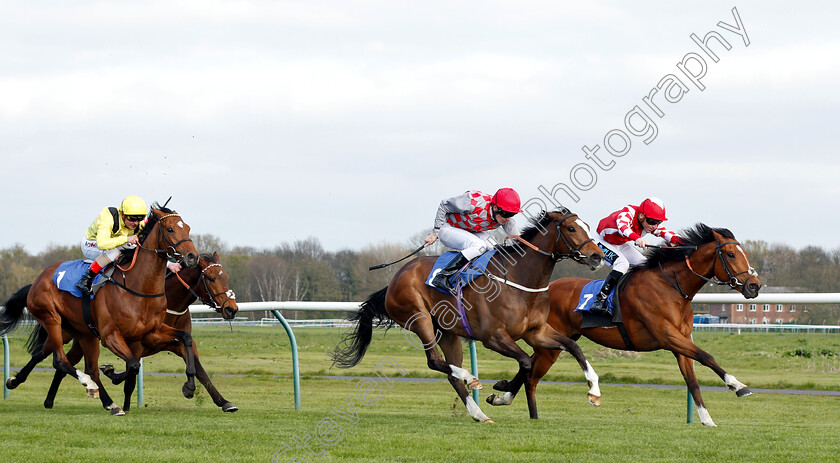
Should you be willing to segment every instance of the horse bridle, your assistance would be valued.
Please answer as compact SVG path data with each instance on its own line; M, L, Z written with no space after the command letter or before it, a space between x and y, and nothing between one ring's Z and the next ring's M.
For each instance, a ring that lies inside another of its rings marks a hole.
M172 217L180 217L180 215L176 213L170 213L158 218L157 226L159 227L159 232L164 243L164 249L147 248L140 244L137 245L142 249L156 252L159 256L163 253L166 259L173 259L185 262L184 256L179 252L177 250L177 246L186 241L192 241L190 237L184 238L173 244L170 243L163 230L163 224L162 223L164 219Z
M592 237L585 241L576 248L574 246L561 230L563 222L572 217L577 217L577 215L565 209L565 215L560 219L555 221L556 231L557 235L556 242L559 242L561 238L565 246L571 252L567 253L561 253L557 251L549 253L540 249L517 236L516 238L521 242L527 245L536 252L551 258L556 262L567 258L571 258L580 263L586 256L580 250L588 243L593 241Z
M720 281L715 274L709 278L699 274L693 269L690 263L688 254L685 258L688 268L692 273L708 282L716 279L718 285L727 285L734 289L745 285L745 283L740 282L737 277L745 273L749 275L745 281L750 277L757 277L758 274L756 270L748 264L748 270L736 273L733 273L726 261L722 255L722 248L727 245L734 244L740 247L740 243L737 241L730 241L716 244L715 257L712 264L713 274L715 262L719 257L729 280L727 281Z
M194 296L204 304L219 312L224 308L226 303L231 299L235 300L235 293L230 289L224 292L213 293L207 281L206 270L213 267L222 267L222 265L217 263L213 263L202 269L198 284L203 284L206 293L210 299L206 300L203 298L176 273L176 275L179 280L190 292ZM223 295L228 296L221 305L217 305L216 300L217 297Z

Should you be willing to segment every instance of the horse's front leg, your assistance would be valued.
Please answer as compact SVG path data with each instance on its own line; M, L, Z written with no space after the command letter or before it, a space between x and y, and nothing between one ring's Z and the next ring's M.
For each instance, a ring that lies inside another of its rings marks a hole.
M714 371L724 382L730 391L736 392L737 397L743 397L753 394L748 386L740 382L732 375L726 372L716 361L712 355L695 345L688 335L685 335L672 325L667 325L662 334L657 332L658 340L663 348L697 361Z
M485 346L507 357L515 359L519 365L519 370L513 381L508 386L511 391L518 391L524 383L530 381L533 365L531 357L521 349L505 330L498 330L489 338L482 342ZM538 419L535 397L528 395L527 399L530 417L533 419Z
M195 359L191 334L187 331L182 330L178 330L166 324L162 324L158 328L144 336L142 340L143 346L148 350L153 351L157 351L165 349L171 344L180 341L184 348L187 380L182 388L183 395L187 398L193 398L195 390L195 384L194 380L196 375Z
M200 361L195 343L193 341L193 354L195 363L196 377L205 388L215 404L225 412L234 412L238 411L238 407L224 398L214 385L209 376L203 367ZM169 344L166 349L174 353L186 361L186 354L185 349L182 343Z

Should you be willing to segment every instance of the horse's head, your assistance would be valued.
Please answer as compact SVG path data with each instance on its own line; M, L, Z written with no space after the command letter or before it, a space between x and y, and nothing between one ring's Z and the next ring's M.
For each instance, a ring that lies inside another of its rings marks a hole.
M554 254L557 260L570 257L582 264L588 265L593 271L603 264L604 254L591 237L589 231L589 226L576 215L565 208L561 208L545 214L553 220L556 234Z
M756 270L750 266L747 255L738 241L733 238L728 238L715 231L716 251L718 259L714 266L715 277L722 282L726 282L731 288L738 290L748 299L757 297L761 284Z
M200 299L206 304L210 306L222 315L223 319L228 320L233 320L238 310L234 292L229 287L229 276L224 270L220 263L218 254L215 251L212 256L208 255L202 255L198 264L201 271L200 282L197 289Z
M156 230L156 248L159 253L165 253L167 258L175 259L188 267L197 266L199 254L190 237L190 228L175 211L160 206L156 203L152 205L148 220L141 234L140 239L142 243L147 236L152 236Z

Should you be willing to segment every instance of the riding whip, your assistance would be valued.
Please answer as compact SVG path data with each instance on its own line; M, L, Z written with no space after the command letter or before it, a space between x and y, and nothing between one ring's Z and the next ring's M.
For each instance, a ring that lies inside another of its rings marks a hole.
M386 267L395 264L404 260L418 253L426 247L425 243L414 251L400 259L390 263L385 264L381 264L369 267L369 271Z

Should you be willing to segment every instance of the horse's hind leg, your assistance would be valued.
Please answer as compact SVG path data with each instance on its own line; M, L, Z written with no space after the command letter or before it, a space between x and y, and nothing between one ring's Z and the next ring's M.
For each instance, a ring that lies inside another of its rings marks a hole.
M446 331L441 337L438 343L442 350L445 358L452 372L446 377L466 407L470 415L474 420L485 423L494 423L491 419L484 414L467 389L465 383L474 385L477 383L480 387L480 382L470 373L462 368L463 358L463 353L461 343L461 338Z
M100 393L99 397L101 401L103 408L110 411L111 415L121 416L125 414L123 410L114 402L107 393L101 381L98 367L99 353L100 355L99 344L97 337L86 335L88 336L77 336L76 340L79 344L82 350L85 360L85 370L96 383L99 387Z
M561 349L569 352L578 362L589 384L588 401L594 405L600 405L599 377L586 359L577 343L568 337L560 333L547 324L543 324L539 329L527 334L524 338L526 342L533 347L558 353ZM531 418L537 419L535 395L536 384L547 371L557 358L557 353L542 364L545 368L536 379L533 378L533 368L525 374L524 381ZM513 391L517 390L522 383L515 381L509 386ZM535 358L543 359L535 352Z
M44 360L52 353L53 349L51 341L48 338L37 353L33 354L29 362L17 373L6 381L6 387L9 389L14 389L27 380L28 376L38 363ZM35 330L39 329L41 325L36 325Z
M444 373L452 386L465 404L472 418L480 422L493 423L490 419L481 411L467 391L464 382L469 382L471 388L479 388L481 383L467 371L456 365L449 364L441 355L437 348L439 340L435 337L436 331L428 312L418 310L405 322L404 327L417 335L422 343L422 347L427 357L427 364L430 369ZM452 349L451 355L454 355L454 347L450 344L460 339L448 333L440 333L440 340L444 340L448 351Z
M55 370L53 379L44 402L44 408L51 409L54 405L54 401L58 391L60 384L65 376L68 376L65 373L59 370ZM66 354L69 362L75 366L82 358L82 351L80 346L77 341L74 340L70 350Z
M58 371L75 378L83 384L86 388L86 392L89 397L95 398L100 397L100 386L90 375L76 369L69 361L63 349L63 345L61 342L63 339L61 326L57 323L48 323L45 328L54 347L53 354L53 367Z
M524 376L524 372L519 371L512 381L504 380L499 381L492 387L496 390L503 392L503 394L490 394L486 399L487 403L495 406L510 405L513 401L520 389L513 390L512 385L523 383L526 389L526 395L535 396L536 387L542 377L544 377L560 355L561 351L534 347L534 353L531 357L532 361L532 368L530 380L525 381Z
M704 404L697 379L692 360L682 355L674 353L678 363L678 365L686 383L689 392L692 396L701 422L703 425L715 427L716 426Z

